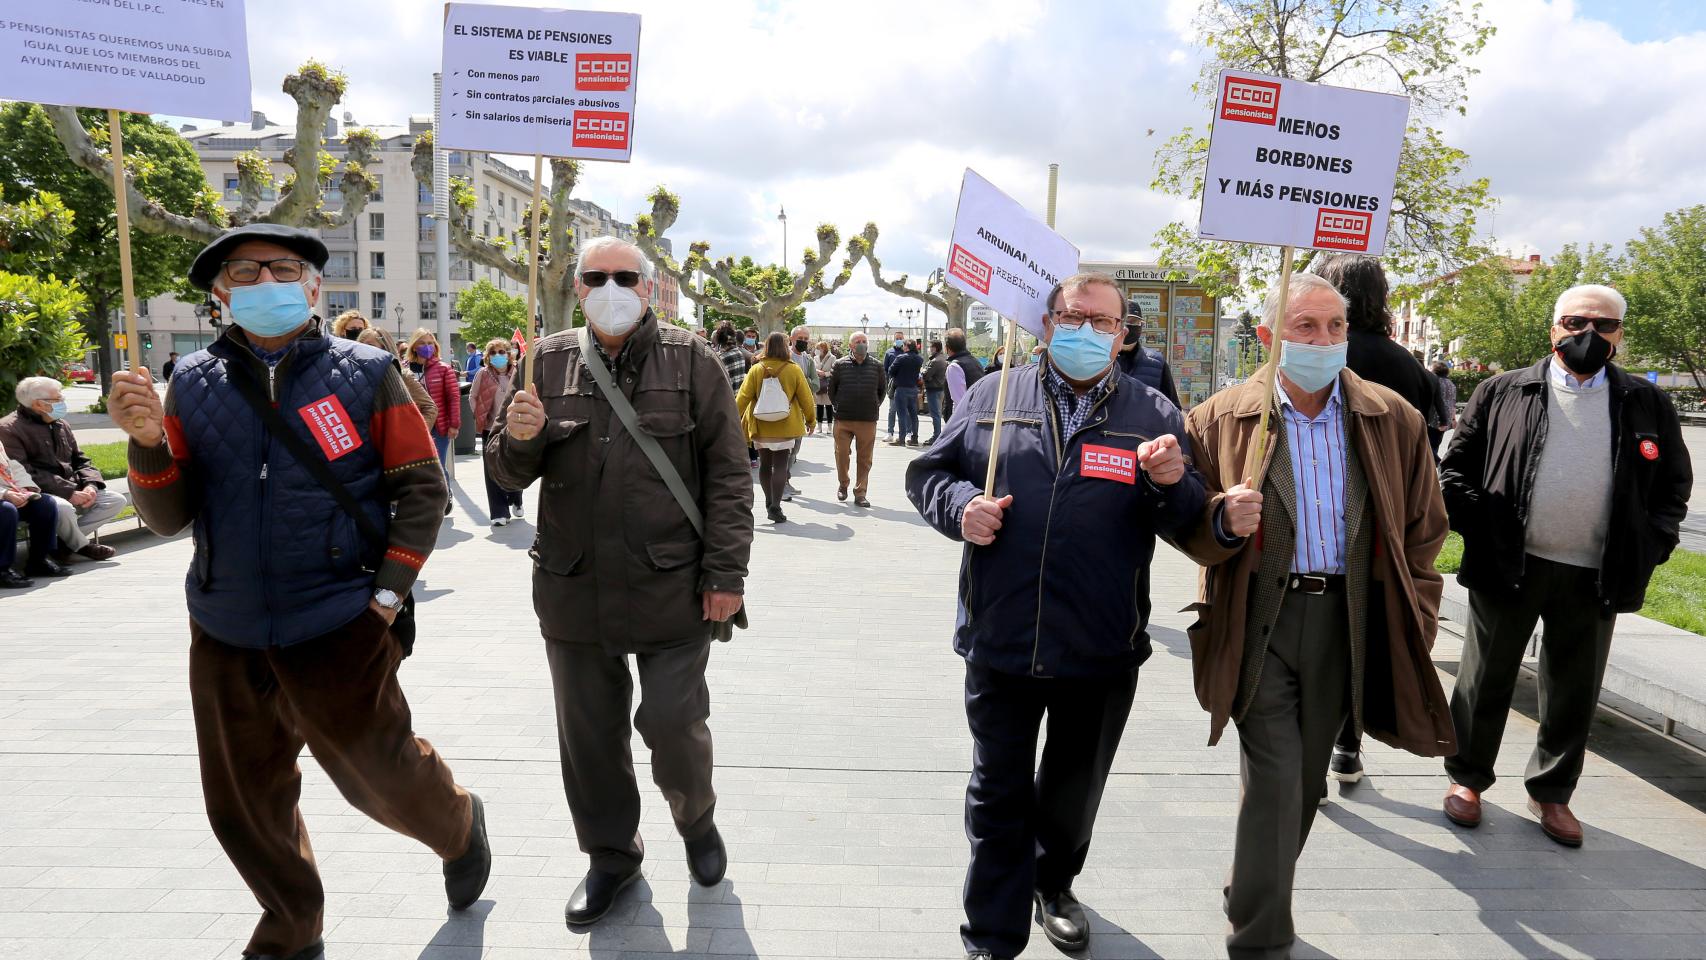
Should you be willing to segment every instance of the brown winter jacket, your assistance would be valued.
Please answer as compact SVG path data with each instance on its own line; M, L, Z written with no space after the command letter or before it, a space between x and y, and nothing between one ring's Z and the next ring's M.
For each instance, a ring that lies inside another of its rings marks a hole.
M48 421L34 411L21 406L0 420L0 443L6 455L23 463L43 493L65 499L85 486L104 490L105 484L99 470L81 450L69 425L63 420Z
M539 530L532 547L534 600L544 636L557 642L596 643L612 654L647 652L710 639L712 624L703 619L702 591L743 593L752 536L752 484L745 439L723 362L692 332L660 325L649 310L618 356L611 375L635 408L640 426L658 442L697 501L704 518L705 536L702 541L655 469L604 399L584 363L606 362L602 356L582 359L578 330L562 331L538 341L523 362L535 366L534 386L548 417L542 433L519 442L505 432L513 389L504 397L485 450L486 467L502 488L520 490L541 479Z
M1361 467L1350 488L1365 490L1358 524L1373 536L1361 538L1366 567L1347 571L1347 592L1353 605L1353 663L1362 673L1352 678L1355 709L1366 732L1382 742L1425 757L1454 754L1455 736L1444 693L1431 660L1443 580L1433 565L1446 534L1447 519L1421 415L1390 390L1365 381L1347 369L1340 379L1347 437ZM1177 544L1200 564L1198 620L1188 631L1198 700L1211 717L1210 745L1218 741L1226 723L1245 704L1266 652L1265 629L1258 635L1251 629L1264 609L1276 614L1283 575L1290 569L1291 530L1270 528L1291 523L1279 487L1292 494L1289 460L1275 463L1276 442L1267 444L1262 528L1233 546L1224 546L1214 533L1214 520L1227 489L1241 481L1264 399L1272 398L1271 375L1266 369L1245 383L1222 391L1192 409L1186 421L1192 451L1209 493L1201 522ZM1356 563L1358 540L1354 536L1346 560ZM1264 545L1279 553L1264 567ZM1360 610L1356 609L1359 582L1366 594ZM1277 413L1270 420L1270 433L1281 429Z

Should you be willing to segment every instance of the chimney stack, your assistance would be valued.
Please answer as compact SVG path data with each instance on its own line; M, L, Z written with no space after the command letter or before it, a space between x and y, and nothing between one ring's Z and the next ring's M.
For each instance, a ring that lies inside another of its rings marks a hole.
M271 124L263 112L257 110L252 112L251 117L251 130L260 130Z

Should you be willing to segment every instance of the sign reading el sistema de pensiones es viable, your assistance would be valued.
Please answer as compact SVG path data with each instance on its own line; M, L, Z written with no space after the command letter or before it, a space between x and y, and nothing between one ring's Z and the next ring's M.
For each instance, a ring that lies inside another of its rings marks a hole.
M1409 100L1401 96L1328 86L1237 71L1220 73L1198 234L1206 239L1374 254L1383 253L1398 163L1408 117Z
M624 162L630 159L633 147L640 21L636 14L568 10L453 2L445 5L442 63L442 99L438 146L445 148Z

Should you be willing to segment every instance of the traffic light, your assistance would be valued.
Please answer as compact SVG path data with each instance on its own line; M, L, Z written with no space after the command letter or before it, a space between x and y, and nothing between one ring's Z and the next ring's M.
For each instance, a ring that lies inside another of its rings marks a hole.
M209 298L207 305L209 322L217 331L220 327L222 322L222 304L217 298Z
M142 335L142 347L144 351L151 351L153 348L153 340L151 332L144 332Z

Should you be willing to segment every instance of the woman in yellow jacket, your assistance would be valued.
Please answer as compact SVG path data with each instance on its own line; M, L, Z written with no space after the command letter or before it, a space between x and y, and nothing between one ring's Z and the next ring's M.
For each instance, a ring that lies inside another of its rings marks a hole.
M762 357L748 372L735 398L749 441L758 449L760 461L759 476L769 519L777 524L787 522L781 510L784 491L789 479L789 461L795 442L815 426L815 397L800 367L788 354L786 334L774 331L767 337ZM776 380L787 405L785 410L762 403L766 380Z

